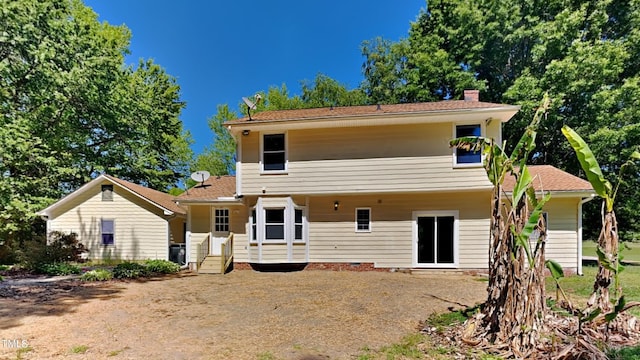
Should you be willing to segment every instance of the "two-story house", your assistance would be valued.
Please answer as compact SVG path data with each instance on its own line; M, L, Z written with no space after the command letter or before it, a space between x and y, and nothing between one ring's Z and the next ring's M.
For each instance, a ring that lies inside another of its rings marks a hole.
M225 123L237 142L236 176L212 177L176 198L105 175L103 175L39 213L47 220L47 231L74 231L91 250L90 258L120 258L134 260L150 258L170 259L173 250L184 251L183 260L199 271L220 272L232 258L237 268L248 265L263 269L282 264L311 267L438 269L475 270L488 268L491 185L483 168L481 154L450 149L449 139L469 135L481 135L501 141L501 128L518 110L517 106L480 102L477 91L467 91L464 100L406 104L341 107L262 112ZM592 198L593 190L588 182L550 166L531 166L537 190L551 193L552 199L544 208L548 229L547 258L556 259L566 269L581 273L582 204ZM503 187L507 193L513 188L513 179L507 179Z
M427 268L469 270L486 269L488 263L490 202L492 187L483 168L481 154L451 149L448 140L459 136L479 135L501 140L501 126L518 112L518 106L480 102L477 91L466 91L464 100L406 104L339 107L261 112L225 124L238 142L235 187L231 186L234 177L212 178L203 189L194 189L176 200L187 209L187 246L191 248L190 262L196 262L198 245L207 239L211 253L218 251L218 245L231 231L234 235L234 262L264 268L272 264L292 264L326 267ZM548 224L547 257L559 261L565 268L581 272L581 206L592 197L592 188L587 182L550 166L533 166L530 171L539 178L538 185L541 190L552 192L552 199L545 208Z

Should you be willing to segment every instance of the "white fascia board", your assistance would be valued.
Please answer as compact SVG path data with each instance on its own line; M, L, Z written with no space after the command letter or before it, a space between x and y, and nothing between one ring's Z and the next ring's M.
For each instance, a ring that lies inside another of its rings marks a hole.
M175 200L176 204L181 205L192 205L190 204L197 205L205 204L226 205L232 206L235 205L243 205L242 201L233 197L223 197L216 199L197 199Z
M321 128L331 128L411 124L441 123L458 122L478 122L493 119L505 122L512 118L519 110L518 106L505 105L500 107L437 111L431 111L407 113L388 113L372 115L355 115L340 117L332 117L293 119L266 121L246 121L242 123L229 124L228 129L235 135L244 130L261 131L274 131Z
M36 214L40 216L49 216L50 212L57 207L66 203L67 203L90 189L104 180L108 181L111 184L124 190L162 210L164 215L169 216L174 215L174 212L152 201L132 190L112 180L103 174L102 174L61 199L48 207L37 213Z
M105 176L101 174L101 175L90 181L74 191L68 194L48 207L36 213L37 215L42 216L50 216L51 211L58 207L71 201L80 195L92 188L96 184L104 180L106 180L112 183L114 182Z
M593 199L596 194L592 192L582 191L558 191L560 190L551 191L545 190L543 194L550 194L552 198L586 198ZM512 195L512 192L504 192L502 197L507 197ZM537 195L541 194L540 190L535 192Z

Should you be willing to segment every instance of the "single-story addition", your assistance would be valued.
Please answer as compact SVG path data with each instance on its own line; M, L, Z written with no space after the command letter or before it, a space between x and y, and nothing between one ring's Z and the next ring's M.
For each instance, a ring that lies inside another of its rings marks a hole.
M125 260L170 259L170 248L174 253L184 247L185 238L184 233L187 211L176 204L173 196L108 175L104 174L99 176L37 214L46 220L47 235L54 230L66 233L74 232L89 251L88 255L89 259L120 259Z

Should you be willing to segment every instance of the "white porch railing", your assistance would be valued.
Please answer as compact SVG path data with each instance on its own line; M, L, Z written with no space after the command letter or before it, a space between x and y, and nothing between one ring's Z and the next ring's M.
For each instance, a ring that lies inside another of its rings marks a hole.
M197 257L196 262L198 269L202 263L208 255L209 254L209 250L210 236L208 233L203 240L199 243L197 245Z
M221 243L221 274L225 274L227 270L233 261L233 246L234 234L230 233L228 237Z

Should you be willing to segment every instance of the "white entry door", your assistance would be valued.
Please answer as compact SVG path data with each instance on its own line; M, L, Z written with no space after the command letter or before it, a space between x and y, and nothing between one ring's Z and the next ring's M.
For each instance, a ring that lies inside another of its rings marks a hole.
M214 208L212 212L212 233L210 245L210 255L221 255L221 245L224 240L229 236L230 228L230 212L228 208Z

